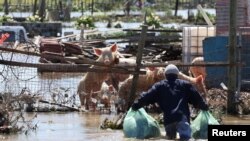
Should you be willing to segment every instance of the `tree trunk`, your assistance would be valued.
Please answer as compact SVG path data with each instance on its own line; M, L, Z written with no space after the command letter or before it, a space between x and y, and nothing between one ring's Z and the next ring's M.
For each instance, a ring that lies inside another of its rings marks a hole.
M40 0L39 12L38 13L40 18L41 16L41 22L45 21L44 20L45 15L46 1L44 0Z
M4 14L7 15L9 14L9 9L8 0L4 0Z

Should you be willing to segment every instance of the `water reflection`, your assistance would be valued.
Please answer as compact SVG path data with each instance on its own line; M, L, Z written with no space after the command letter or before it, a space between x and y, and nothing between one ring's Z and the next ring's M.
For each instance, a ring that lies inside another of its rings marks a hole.
M115 115L101 115L98 113L82 113L73 112L69 113L39 113L36 119L34 119L33 123L37 123L38 127L35 132L31 131L27 136L23 133L19 134L4 135L0 136L1 140L8 141L45 141L53 141L57 140L64 141L69 141L100 140L123 140L123 135L122 130L101 130L99 127L100 123L106 118L111 118ZM24 115L28 118L33 116L33 114L26 114Z
M99 127L102 121L106 118L112 119L115 115L102 114L96 113L86 113L72 112L68 113L60 112L51 112L49 113L38 113L38 117L33 120L33 124L37 123L38 127L36 131L32 131L27 135L23 134L0 135L0 140L7 141L54 141L58 140L63 141L86 141L84 140L93 141L139 141L141 140L124 138L123 130L101 130ZM224 124L250 124L250 116L237 117L228 115L223 116ZM25 118L29 119L33 117L35 113L25 113ZM163 132L161 137L154 139L149 139L154 140L161 141L165 140L163 134Z

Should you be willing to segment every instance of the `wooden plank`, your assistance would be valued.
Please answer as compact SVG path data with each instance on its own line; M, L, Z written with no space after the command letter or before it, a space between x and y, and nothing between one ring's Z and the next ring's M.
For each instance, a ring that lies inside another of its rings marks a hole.
M182 32L182 30L167 30L153 29L149 29L146 31L151 32ZM139 29L123 29L123 31L129 31L140 32L143 30Z
M199 9L203 17L208 25L209 26L213 26L213 25L206 13L203 9L200 4L197 5L198 11Z
M5 51L16 53L26 54L27 55L40 56L40 54L39 53L31 52L24 51L10 48L0 47L0 50Z
M0 60L0 64L12 66L26 67L37 68L41 70L52 72L88 72L105 73L114 73L129 74L133 74L136 72L132 70L131 70L112 67L103 67L93 68L89 68L89 65L83 64L77 64L79 65L73 64L53 64L55 63L49 64L41 64L27 63L12 61ZM139 71L139 74L145 74L145 71Z

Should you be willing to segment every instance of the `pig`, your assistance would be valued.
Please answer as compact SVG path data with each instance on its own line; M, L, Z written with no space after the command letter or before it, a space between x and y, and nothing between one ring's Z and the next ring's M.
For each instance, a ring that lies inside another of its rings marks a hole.
M126 80L130 75L131 74L126 74L114 73L110 73L109 78L105 81L108 85L112 85L116 90L117 91L118 91L120 82L122 82ZM135 66L136 64L136 60L132 58L120 58L117 60L119 60L118 62L120 63L116 64L114 65L116 66Z
M198 92L203 93L205 94L207 91L205 85L204 80L202 75L200 75L196 77L188 76L180 72L178 77L181 79L186 80L193 84L198 91Z
M206 91L205 81L207 74L206 72L206 68L202 66L192 66L189 68L189 72L191 76L195 77L202 76L202 78L200 82L201 83L197 83L197 88L199 91L204 93L206 97L207 89ZM192 61L191 63L194 64L204 63L204 57L195 57Z
M97 93L100 91L102 84L108 77L108 73L103 73L87 72L84 76L80 81L78 85L77 92L79 96L81 104L81 107L87 109L85 110L89 110L90 106L90 104L95 105L96 105L96 101L92 98L95 97L97 97ZM94 48L94 51L97 56L99 56L99 59L98 57L97 62L102 62L106 65L109 66L114 65L117 61L117 54L116 56L117 50L117 46L118 45L114 44L109 47L101 48L103 49L98 48ZM96 66L92 65L91 68L97 68L100 66ZM95 109L95 106L92 107ZM102 68L106 69L103 67L102 67Z
M136 89L136 94L141 93L139 92L145 91L151 87L154 83L163 79L164 79L164 68L159 68L161 67L156 68L152 67L148 67L150 68L146 68L146 74L144 75L139 75L138 81ZM122 104L126 104L122 106L124 107L122 108L127 108L128 105L126 105L127 103L129 99L130 90L131 84L132 86L133 77L131 74L130 77L125 80L125 81L121 83L118 93L120 98L124 100L125 102Z
M139 77L136 89L136 95L140 94L141 92L146 91L155 83L164 79L165 79L165 73L164 75L165 68L161 67L155 67L157 68L151 67L146 69L146 74L144 75L139 75ZM131 75L130 77L125 80L121 85L118 92L120 98L121 98L125 101L123 106L121 107L125 108L123 110L127 109L129 105L127 105L128 103L129 98L130 90L132 84L133 78ZM199 76L196 78L191 77L184 74L180 72L178 76L181 80L182 79L186 80L195 85L201 83L202 79L202 76Z
M151 86L155 83L154 75L157 74L157 69L147 69L145 75L139 75L138 81L136 89L136 94L138 94L140 92L145 91ZM128 103L131 87L133 79L133 78L132 74L130 77L125 80L125 81L121 83L118 93L120 98L124 100L126 102L122 103L125 104L122 106L123 110L127 109L129 105L127 105Z
M100 98L100 103L105 105L103 106L106 108L107 108L111 106L111 99L112 101L111 97L113 97L116 93L116 92L113 86L112 85L108 85L108 84L104 82L102 85L100 92L98 97Z
M201 66L191 66L189 69L190 76L191 75L194 77L199 77L197 76L202 75L204 82L207 75L206 72L205 67ZM192 61L191 63L193 64L204 63L204 57L195 57Z

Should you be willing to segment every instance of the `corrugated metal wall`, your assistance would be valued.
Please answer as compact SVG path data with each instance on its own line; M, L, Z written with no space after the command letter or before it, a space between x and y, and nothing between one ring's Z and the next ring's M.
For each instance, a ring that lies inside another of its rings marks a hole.
M203 41L203 54L205 62L213 62L220 61L224 62L228 61L228 43L229 37L227 36L217 36L215 37L209 37L204 40ZM240 57L241 59L241 63L245 64L241 68L240 75L242 82L242 88L246 88L247 86L249 89L250 81L250 27L241 27L240 30L241 39L239 42L239 35L238 38L238 45L241 41L242 48L241 46L240 54L236 53L237 54L237 58ZM226 84L228 79L227 67L207 67L206 69L207 73L207 77L206 80L208 87L218 87L220 84L222 82ZM237 68L238 72L240 69L238 66Z
M220 61L225 62L229 59L227 58L228 54L228 47L227 49L228 41L228 37L226 36L218 36L214 37L209 37L204 40L203 41L203 51L204 61L207 62L215 62ZM228 78L227 71L227 67L221 67L217 66L219 67L206 67L207 76L206 79L206 83L208 87L220 87L220 83L228 84L227 83Z
M216 3L216 34L219 35L228 35L229 31L229 19L230 1L228 0L217 0ZM237 27L248 26L248 8L249 0L237 0L237 16L236 14L237 20Z

